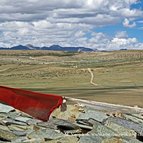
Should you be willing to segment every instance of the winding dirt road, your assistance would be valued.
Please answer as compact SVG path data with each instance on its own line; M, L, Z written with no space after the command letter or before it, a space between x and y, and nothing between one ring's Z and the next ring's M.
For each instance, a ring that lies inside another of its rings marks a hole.
M91 76L90 83L93 85L97 86L99 84L97 84L93 82L94 78L94 75L91 69L92 68L88 68L88 70Z

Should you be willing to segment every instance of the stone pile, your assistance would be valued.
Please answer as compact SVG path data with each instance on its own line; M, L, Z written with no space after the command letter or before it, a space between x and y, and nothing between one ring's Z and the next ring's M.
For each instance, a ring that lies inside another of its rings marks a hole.
M25 143L47 143L45 142L52 143L141 143L143 140L143 112L130 112L132 111L127 112L127 110L122 107L115 111L110 111L108 106L108 110L101 108L94 108L91 106L76 104L71 103L67 104L67 110L62 112L60 108L54 111L50 117L49 121L45 122L34 118L22 112L4 104L0 103L0 142Z

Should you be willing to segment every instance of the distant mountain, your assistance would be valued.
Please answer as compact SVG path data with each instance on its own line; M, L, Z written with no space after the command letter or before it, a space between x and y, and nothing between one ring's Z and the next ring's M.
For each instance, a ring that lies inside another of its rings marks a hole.
M6 48L0 47L0 50L6 50L10 48Z
M40 48L39 47L35 47L29 44L25 46L22 45L14 46L10 48L6 48L0 47L0 50L39 50Z
M59 51L63 51L63 48L65 48L58 45L53 45L49 47L43 47L40 49L45 50L50 50Z
M49 47L43 47L40 49L45 50L49 50L58 51L62 51L75 52L81 52L79 51L88 52L93 51L93 49L82 47L62 47L58 45L53 45Z
M36 47L30 44L28 44L25 46L29 48L29 50L40 50L41 48L40 47Z
M5 49L2 47L0 47L0 50Z
M129 50L125 48L124 48L119 50L122 50L120 51Z
M16 46L12 47L11 46L10 50L30 50L29 47L21 45Z
M33 45L29 44L25 46L21 45L16 46L9 48L0 48L0 50L45 50L60 51L75 52L90 52L94 50L89 48L83 47L64 47L57 45L53 45L49 47L43 46L45 47L34 47Z

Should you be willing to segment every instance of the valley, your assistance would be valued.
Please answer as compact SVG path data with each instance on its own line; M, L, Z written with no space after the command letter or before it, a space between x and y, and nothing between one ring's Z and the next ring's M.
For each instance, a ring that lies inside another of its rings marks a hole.
M4 50L0 50L0 85L20 88L46 93L52 93L60 95L65 96L83 99L93 100L103 102L127 105L143 107L143 51L138 50L126 51L100 52L63 52L36 50L12 50L8 51ZM91 84L91 75L88 69L89 67L94 76L93 81L96 85Z

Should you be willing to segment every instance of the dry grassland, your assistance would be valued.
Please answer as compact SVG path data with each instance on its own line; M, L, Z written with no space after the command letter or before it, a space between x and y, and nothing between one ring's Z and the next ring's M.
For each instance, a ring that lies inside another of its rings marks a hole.
M143 107L143 51L124 51L104 52L82 53L55 52L49 51L0 51L0 85L23 88L25 89L43 92L46 93L51 93L78 98L107 102L119 104L132 105L132 106L137 105ZM90 82L90 74L88 70L89 67L91 69L94 75L94 82L97 86L92 85Z

